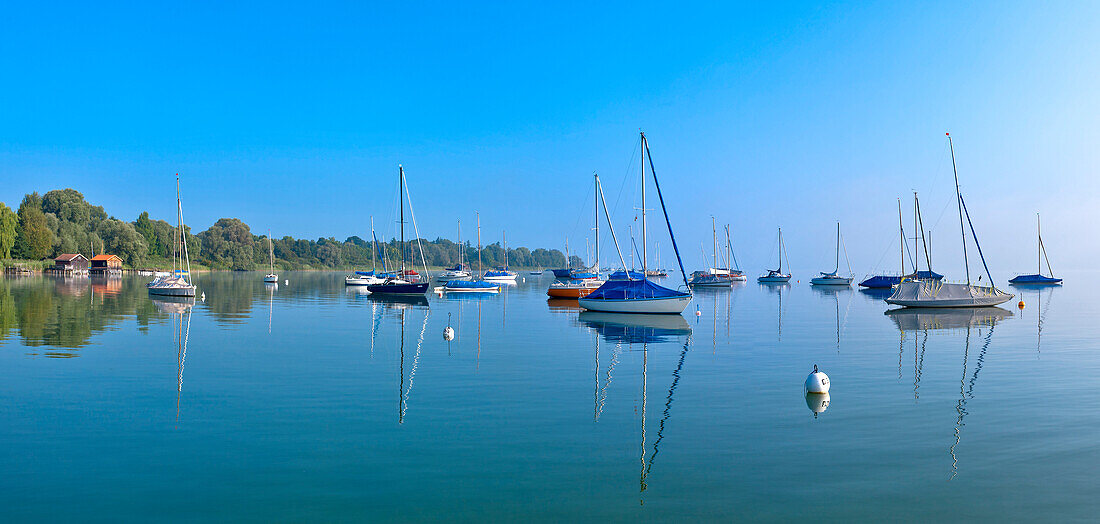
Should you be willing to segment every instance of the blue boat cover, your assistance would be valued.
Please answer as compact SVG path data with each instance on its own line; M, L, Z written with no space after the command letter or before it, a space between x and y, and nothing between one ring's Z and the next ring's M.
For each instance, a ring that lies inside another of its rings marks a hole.
M914 274L905 275L910 278L923 279L940 280L944 278L944 275L928 270L923 271L918 271Z
M1051 277L1047 277L1040 274L1033 274L1031 275L1019 275L1010 280L1009 283L1016 284L1048 284L1061 283L1062 279Z
M486 277L507 276L511 276L511 273L505 270L489 270L483 275Z
M901 282L902 276L875 275L859 283L859 286L867 288L889 288Z
M572 271L570 277L576 279L593 279L599 277L598 273L591 272L585 271Z
M373 270L371 271L355 271L355 274L365 276L373 276L375 272Z
M609 280L600 287L586 296L587 300L624 300L668 298L689 295L686 293L666 288L658 285L646 279L637 280Z
M628 280L627 271L617 270L619 271L612 272L609 276L609 280ZM629 279L641 280L645 278L641 271L629 270Z
M489 289L498 288L499 284L483 281L453 280L446 283L445 287L451 289Z
M566 278L570 277L571 270L567 268L563 269L552 269L554 276L560 278Z

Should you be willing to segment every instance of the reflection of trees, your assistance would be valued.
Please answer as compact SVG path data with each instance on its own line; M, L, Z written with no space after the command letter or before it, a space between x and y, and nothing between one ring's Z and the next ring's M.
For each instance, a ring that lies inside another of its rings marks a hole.
M205 294L205 306L214 318L221 323L240 323L247 319L252 309L252 304L255 294L266 293L255 273L235 273L230 275L218 274L216 278L208 278L213 275L197 275L195 283L200 292ZM241 281L246 278L247 282Z
M92 294L90 280L64 282L51 278L17 278L13 279L0 279L0 340L5 340L18 333L23 345L31 347L49 346L74 349L86 345L94 334L101 332L120 322L124 317L135 317L142 332L152 318L162 319L166 316L157 312L148 299L142 279L122 279L118 281L119 292L112 294Z

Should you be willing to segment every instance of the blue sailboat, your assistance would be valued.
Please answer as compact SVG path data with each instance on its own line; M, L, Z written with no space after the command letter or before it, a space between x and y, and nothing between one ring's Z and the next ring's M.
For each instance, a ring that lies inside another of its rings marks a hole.
M448 293L499 293L501 289L501 285L478 278L473 280L461 279L448 280L444 286L444 290ZM477 242L478 264L478 274L482 272L480 225L480 217L477 213Z
M686 276L655 171L645 135L641 133L640 143L641 151L641 224L643 241L642 268L643 277L639 279L630 278L630 272L627 273L627 280L609 280L593 292L578 300L580 306L587 310L620 313L644 313L681 314L692 299L692 293L665 288L650 281L645 277L648 268L646 252L647 238L645 200L645 167L647 158L672 242L684 281L684 288L688 289ZM599 189L605 213L624 271L626 271L626 264L618 245L601 186Z
M1062 279L1054 277L1041 236L1041 226L1038 213L1037 215L1037 225L1039 256L1039 273L1035 274L1019 275L1008 281L1010 284L1019 285L1058 285L1062 284ZM1050 277L1044 275L1041 273L1043 260L1045 259Z

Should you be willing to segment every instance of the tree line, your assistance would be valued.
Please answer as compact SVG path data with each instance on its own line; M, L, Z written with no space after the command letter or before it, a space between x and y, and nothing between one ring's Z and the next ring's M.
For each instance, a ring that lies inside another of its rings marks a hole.
M148 212L142 212L132 223L109 216L102 207L87 202L81 193L73 189L61 189L40 195L36 192L26 195L15 211L0 201L0 259L47 260L64 253L80 253L90 258L94 254L117 254L129 268L165 267L171 264L175 243L176 227L167 221L151 219ZM399 264L403 248L407 266L450 266L462 262L476 267L477 249L468 242L460 244L443 238L400 241L392 239L375 242L355 236L339 241L332 237L314 240L285 237L272 239L276 267L282 269L361 268L392 268ZM228 270L248 270L266 268L269 259L267 237L253 234L247 224L236 218L221 218L207 229L195 234L185 225L188 253L194 266ZM507 262L512 267L565 267L565 256L558 250L518 248L508 249ZM481 263L487 268L505 265L505 251L499 243L482 246ZM579 258L572 256L573 265L581 265Z

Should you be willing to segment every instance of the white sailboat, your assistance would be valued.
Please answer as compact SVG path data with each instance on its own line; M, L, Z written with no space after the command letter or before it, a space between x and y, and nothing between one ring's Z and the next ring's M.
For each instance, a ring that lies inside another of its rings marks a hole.
M1002 291L996 288L981 250L959 186L951 138L948 133L955 182L961 234L967 278L967 283L948 283L941 281L917 280L905 279L896 286L893 294L884 301L890 304L911 307L985 307L998 305L1012 299L1014 295ZM969 264L966 246L966 226L969 222L972 236L989 280L989 286L973 285L970 279Z
M171 274L158 276L152 281L147 284L148 292L153 295L167 296L194 297L196 293L196 287L191 283L190 274L189 256L187 251L186 234L183 223L182 207L180 194L179 176L177 172L177 226L174 236L173 259L173 269Z
M372 253L372 271L355 271L355 275L349 275L345 277L345 286L358 286L363 287L384 282L384 280L378 277L376 264L377 258L377 241L374 228L373 217L371 215L372 245L371 243Z
M269 269L270 273L265 276L263 280L264 283L278 283L278 275L274 271L274 265L273 267L274 260L273 249L273 245L269 230L267 239L269 246Z
M839 267L839 256L841 245L840 225L838 221L837 226L836 266L833 272L821 272L819 277L811 278L811 285L849 286L853 280L851 273L850 263L848 264L849 276L842 276L838 275ZM846 263L848 263L847 253L845 249Z

